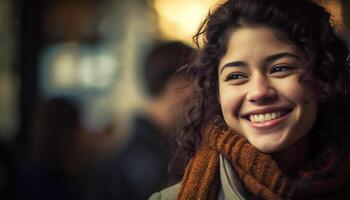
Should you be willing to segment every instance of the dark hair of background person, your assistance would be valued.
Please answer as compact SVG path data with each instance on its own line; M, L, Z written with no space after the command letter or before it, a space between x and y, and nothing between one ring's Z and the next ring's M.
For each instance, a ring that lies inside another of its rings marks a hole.
M349 120L350 110L349 112L350 67L346 60L349 53L345 42L337 36L330 22L330 14L324 8L309 0L286 1L282 0L229 0L219 6L211 13L207 17L200 27L194 38L199 51L192 63L182 70L191 75L193 96L187 106L183 123L179 130L178 139L179 147L172 162L173 170L177 169L179 178L183 175L184 169L201 142L201 128L207 121L213 121L224 126L224 122L218 99L218 81L217 70L220 60L226 52L229 37L231 32L241 27L264 26L270 27L283 33L276 37L286 42L294 44L300 48L310 60L306 73L311 73L313 77L313 82L307 82L301 78L301 82L312 87L317 91L318 113L315 125L311 131L315 132L312 147L315 152L323 148L330 149L335 148L348 149ZM323 144L326 139L329 146L325 147L317 144Z
M145 85L148 92L153 98L161 94L166 86L166 84L176 73L178 69L182 66L186 64L190 61L190 56L193 52L192 48L178 41L168 42L161 43L151 50L146 57L142 73L144 80Z
M18 176L18 199L34 200L47 199L81 199L80 180L82 162L82 156L79 149L82 130L78 105L72 99L64 97L52 97L41 104L38 114L35 119L36 125L35 135L33 135L32 148L31 154L32 158L28 160L24 160L19 163L17 172Z
M44 165L44 166L59 170L64 170L64 164L68 156L73 153L72 151L78 138L78 133L77 131L80 124L80 116L78 106L74 102L62 97L57 97L50 99L45 102L39 113L37 120L37 134L35 140L34 158Z
M15 170L15 161L14 153L11 147L7 146L9 145L3 142L0 142L0 198L6 200L11 200L16 199L17 188L16 187L16 182L17 176Z

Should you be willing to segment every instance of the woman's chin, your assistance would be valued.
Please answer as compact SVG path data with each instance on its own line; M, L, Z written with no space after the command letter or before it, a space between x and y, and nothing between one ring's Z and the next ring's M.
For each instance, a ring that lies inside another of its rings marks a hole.
M271 154L276 153L280 151L284 148L283 144L267 142L255 143L253 143L255 142L251 143L255 148L261 152L268 154Z

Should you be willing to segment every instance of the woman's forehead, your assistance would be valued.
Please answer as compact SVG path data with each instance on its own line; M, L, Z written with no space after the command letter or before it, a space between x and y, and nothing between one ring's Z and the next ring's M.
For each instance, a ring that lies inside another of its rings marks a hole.
M305 57L300 49L295 45L285 40L280 40L280 33L274 29L267 27L262 26L258 27L246 27L237 29L232 32L228 40L227 51L221 59L220 63L219 68L223 66L224 63L230 61L235 60L247 62L257 60L261 60L273 55L284 53L296 55L295 57L299 57L303 59Z

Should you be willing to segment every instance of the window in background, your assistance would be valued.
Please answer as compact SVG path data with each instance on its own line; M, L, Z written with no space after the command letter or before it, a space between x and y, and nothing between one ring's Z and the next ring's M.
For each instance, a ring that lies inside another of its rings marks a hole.
M85 125L93 132L98 132L110 123L113 123L113 118L110 112L108 112L110 104L101 104L112 93L117 80L119 76L120 69L117 58L108 47L101 45L87 45L76 43L59 43L45 48L41 57L40 74L40 80L39 84L41 88L42 95L46 98L57 96L63 96L69 98L74 99L81 104L82 108ZM107 116L112 118L107 120Z
M42 98L46 99L58 96L74 99L80 104L83 119L82 120L84 124L90 133L102 132L106 126L114 126L115 122L111 107L112 97L116 83L120 75L120 59L122 55L118 56L118 49L114 47L115 38L119 38L123 29L113 29L113 23L119 19L111 19L111 13L114 12L111 1L53 1L47 8L44 14L42 25L44 36L44 44L39 53L39 92Z

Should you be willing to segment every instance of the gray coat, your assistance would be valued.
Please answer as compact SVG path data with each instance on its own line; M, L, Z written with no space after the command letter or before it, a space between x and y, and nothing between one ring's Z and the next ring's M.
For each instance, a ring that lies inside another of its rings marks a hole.
M246 192L245 192L244 188L237 177L236 173L235 173L230 164L224 157L220 155L220 174L221 188L217 198L219 200L246 200L247 198ZM179 184L174 185L154 194L148 199L150 200L176 200L179 192L181 188L181 183L177 183Z

